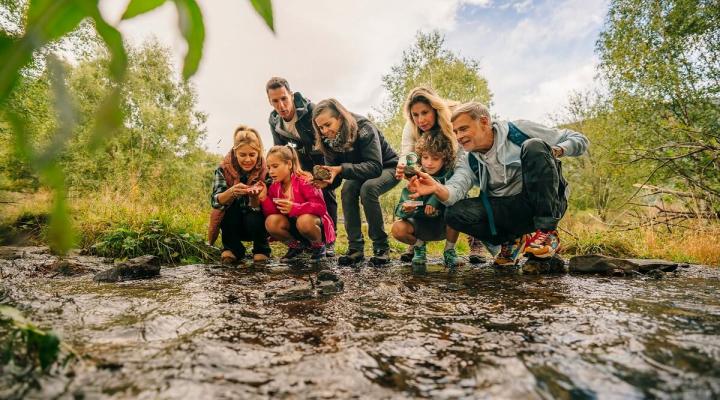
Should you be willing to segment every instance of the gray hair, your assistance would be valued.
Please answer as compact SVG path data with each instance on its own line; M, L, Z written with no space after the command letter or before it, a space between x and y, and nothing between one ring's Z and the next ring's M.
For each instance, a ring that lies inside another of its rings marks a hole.
M492 123L492 118L488 109L486 106L478 102L469 102L460 105L456 107L451 116L451 122L458 118L462 114L468 114L472 120L477 120L482 117L486 117L489 123Z

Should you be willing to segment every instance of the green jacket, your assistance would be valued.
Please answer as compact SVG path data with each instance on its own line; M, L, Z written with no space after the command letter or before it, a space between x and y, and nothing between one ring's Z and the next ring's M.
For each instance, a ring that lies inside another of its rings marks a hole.
M402 205L406 200L410 200L410 193L407 187L402 190L400 198L395 210L395 214L399 219L418 218L438 218L443 216L445 207L439 199L434 195L422 196L415 199L424 202L423 206L417 207L416 206L415 211L408 213L404 212ZM443 169L433 176L436 181L443 184L453 175L452 169ZM433 216L426 216L424 210L426 205L431 205L439 212Z

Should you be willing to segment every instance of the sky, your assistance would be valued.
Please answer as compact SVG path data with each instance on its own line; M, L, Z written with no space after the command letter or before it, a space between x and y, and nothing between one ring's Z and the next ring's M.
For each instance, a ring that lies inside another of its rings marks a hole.
M417 32L438 30L446 37L446 48L462 56L477 60L494 96L490 111L504 119L527 119L552 125L550 116L561 111L571 91L591 89L598 59L594 54L595 43L603 24L608 4L606 0L373 0L355 1L333 0L274 0L275 34L271 32L246 0L199 0L206 26L206 39L200 68L192 80L198 92L198 109L208 114L206 147L210 152L225 153L231 146L234 127L242 123L259 129L267 148L272 141L267 120L271 109L263 88L271 76L285 76L293 89L316 102L333 96L353 112L367 114L380 105L384 96L381 79L413 43ZM107 20L117 25L129 41L136 44L153 37L171 48L179 71L186 47L177 27L177 14L172 3L128 21L119 21L126 2L106 0L100 5Z

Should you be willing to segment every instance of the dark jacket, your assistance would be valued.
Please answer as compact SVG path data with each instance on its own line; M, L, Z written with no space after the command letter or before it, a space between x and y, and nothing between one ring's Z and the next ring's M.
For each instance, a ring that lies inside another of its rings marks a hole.
M290 133L284 130L282 120L278 113L274 110L270 113L269 120L270 128L275 145L285 145L292 142L296 147L302 168L306 171L312 171L313 165L326 165L325 160L323 155L319 149L314 149L315 145L315 135L312 120L312 115L315 105L307 99L303 97L301 93L295 92L293 96L297 117L296 128L300 136L300 140Z
M357 121L358 127L358 134L351 150L343 152L336 152L331 149L327 149L326 159L327 165L342 166L341 178L353 180L366 180L375 178L381 175L383 169L396 167L398 163L398 156L375 125L368 119L359 115L353 114ZM332 186L338 186L342 179L336 179Z

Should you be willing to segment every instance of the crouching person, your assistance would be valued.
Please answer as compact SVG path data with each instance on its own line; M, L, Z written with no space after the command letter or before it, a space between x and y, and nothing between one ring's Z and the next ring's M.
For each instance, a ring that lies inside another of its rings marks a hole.
M445 207L435 195L421 196L412 201L408 188L404 188L394 214L400 219L392 225L392 234L395 239L412 246L413 253L412 264L425 264L427 260L426 253L426 242L446 239L446 245L443 254L443 260L445 265L450 268L456 267L458 262L455 246L460 233L445 225L444 218ZM453 143L438 130L428 132L417 141L415 150L421 164L422 170L442 185L453 173L453 169L457 152L453 148ZM411 166L407 165L403 171L406 175Z
M320 260L327 256L325 243L333 243L335 239L334 225L331 218L328 214L322 191L314 187L310 182L312 176L301 169L299 160L295 149L289 146L273 146L267 154L268 170L273 182L266 191L261 192L259 196L266 219L265 228L274 239L281 241L288 246L288 251L281 259L287 261L299 256L307 248L311 248L311 259Z
M253 261L258 262L267 260L271 252L268 242L264 222L265 218L261 210L258 195L265 187L265 181L267 173L262 142L257 131L241 124L235 131L233 146L214 173L214 183L211 198L212 214L211 212L208 241L213 246L221 230L223 249L220 262L227 264L232 264L243 258L246 251L242 241L253 241Z
M462 105L453 112L452 121L458 142L468 153L458 165L453 176L444 185L434 180L430 175L420 172L410 185L413 197L434 194L447 206L445 221L452 228L501 247L495 261L497 265L514 264L521 255L544 259L554 256L561 246L557 230L558 223L567 209L567 183L563 177L559 158L563 156L579 156L586 151L589 142L583 134L565 129L553 129L528 121L492 121L489 111L482 104L473 102ZM481 196L474 198L464 198L473 185L481 187Z

